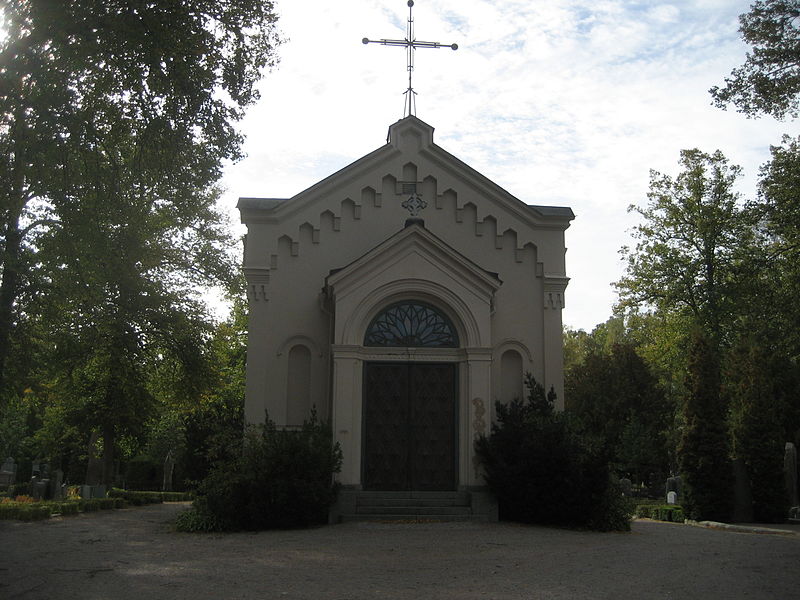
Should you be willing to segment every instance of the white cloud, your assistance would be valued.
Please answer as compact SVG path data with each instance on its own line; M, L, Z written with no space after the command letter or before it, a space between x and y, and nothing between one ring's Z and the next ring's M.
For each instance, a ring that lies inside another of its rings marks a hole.
M434 141L521 199L532 204L570 205L578 216L567 233L569 285L564 323L589 329L609 316L614 297L610 284L623 273L617 250L628 241L627 231L635 221L625 208L646 199L649 169L675 173L680 149L696 146L707 152L719 149L745 170L742 192L754 196L757 171L782 133L800 134L796 124L750 119L711 107L707 88L719 83L743 59L746 48L738 38L737 15L748 10L751 0L676 0L667 3L620 0L417 0L414 10L417 39L459 44L459 50L418 50L413 85L418 92L417 115L436 128ZM248 158L226 170L226 206L233 207L238 196L289 197L383 144L388 126L403 115L403 92L407 84L404 49L361 44L361 38L403 38L408 10L403 0L279 0L280 27L290 40L280 50L282 65L262 81L262 100L243 121Z

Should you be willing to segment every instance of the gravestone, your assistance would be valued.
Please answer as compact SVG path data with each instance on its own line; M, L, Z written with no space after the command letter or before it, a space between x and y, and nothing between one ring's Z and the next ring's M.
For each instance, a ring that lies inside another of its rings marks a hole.
M106 498L106 485L82 485L79 492L82 499L101 498Z
M798 496L798 474L797 449L793 443L789 442L785 443L784 468L784 474L786 486L791 507L795 507L800 505L800 500Z
M623 495L627 497L631 496L632 492L632 483L630 479L626 478L623 478L619 480L620 489Z
M8 457L0 468L0 489L5 490L14 484L16 479L17 466L15 463L13 458Z
M32 474L30 482L30 495L36 500L44 500L48 498L49 481L49 465L36 460L32 464Z
M48 499L59 500L63 500L65 496L63 482L63 471L57 469L52 472L50 479L48 494Z
M678 503L682 498L682 481L680 476L669 477L666 481L665 488L668 496L670 492L674 492L676 496L676 499L674 503Z
M668 491L667 494L667 504L672 505L678 504L677 503L677 492L673 491Z

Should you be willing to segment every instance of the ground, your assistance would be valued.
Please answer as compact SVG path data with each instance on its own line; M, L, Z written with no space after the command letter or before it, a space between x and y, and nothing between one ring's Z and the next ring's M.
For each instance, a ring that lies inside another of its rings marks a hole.
M170 524L186 504L176 503L87 514L32 523L0 521L0 596L3 600L64 598L81 599L241 598L278 599L497 599L672 598L679 599L800 598L800 535L770 535L706 529L687 525L634 521L632 533L593 533L509 524L453 523L355 523L304 530L209 535L176 533Z

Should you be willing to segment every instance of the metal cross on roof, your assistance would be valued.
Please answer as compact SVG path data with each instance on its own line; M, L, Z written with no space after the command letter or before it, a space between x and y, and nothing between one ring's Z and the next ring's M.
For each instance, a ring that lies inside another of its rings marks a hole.
M417 48L435 48L448 47L454 50L458 50L458 45L454 43L449 45L435 42L416 41L414 34L414 23L412 12L414 4L414 0L408 0L409 14L408 18L406 38L402 40L383 39L377 40L371 40L365 37L361 40L363 44L375 43L387 46L405 46L407 51L408 88L404 93L406 97L404 104L404 117L414 115L416 111L415 92L412 86L412 73L414 69L414 53Z

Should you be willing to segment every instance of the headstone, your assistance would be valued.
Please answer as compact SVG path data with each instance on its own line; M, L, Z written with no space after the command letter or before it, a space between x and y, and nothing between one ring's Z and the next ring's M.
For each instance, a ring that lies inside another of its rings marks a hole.
M47 499L47 495L49 482L49 479L46 479L38 477L32 477L30 485L31 491L31 495L34 500L43 500Z
M676 496L676 504L682 497L682 484L680 476L675 476L667 478L666 482L665 487L667 494L674 492Z
M88 446L88 462L85 483L90 486L101 484L103 479L103 463L102 456L98 449L100 438L99 432L92 432Z
M678 504L677 503L677 492L673 491L669 491L668 493L667 491L667 504L672 505Z
M632 492L632 483L630 479L627 478L623 478L619 480L620 489L623 495L627 497L631 496Z
M79 492L82 499L101 498L106 498L106 485L82 485Z
M164 464L163 483L162 487L162 491L172 491L172 482L174 466L175 462L172 455L172 450L170 449L167 454Z
M0 489L6 490L15 483L16 479L17 466L15 463L13 458L8 457L0 468Z
M52 472L49 484L48 498L55 500L64 500L63 471L57 469Z
M798 496L798 473L797 450L793 443L788 442L785 444L784 467L784 474L786 486L791 507L800 506L800 499Z

